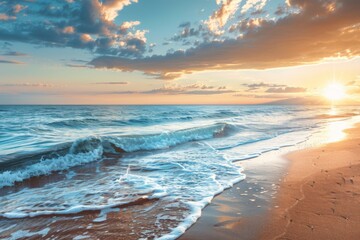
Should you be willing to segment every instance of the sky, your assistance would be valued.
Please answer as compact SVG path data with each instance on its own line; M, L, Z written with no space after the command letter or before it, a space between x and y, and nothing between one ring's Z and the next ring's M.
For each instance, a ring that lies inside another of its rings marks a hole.
M360 0L355 0L0 0L0 104L256 104L287 99L321 97L325 88L334 81L343 85L349 99L360 100Z

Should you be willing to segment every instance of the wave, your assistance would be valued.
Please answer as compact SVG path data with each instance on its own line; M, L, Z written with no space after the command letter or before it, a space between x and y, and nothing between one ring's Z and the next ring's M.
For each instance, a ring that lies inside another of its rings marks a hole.
M110 126L133 126L131 125L140 126L144 126L162 123L165 122L180 122L189 121L193 120L193 117L189 116L170 117L166 116L148 117L145 116L141 117L125 119L107 119L109 120L103 119L101 120L93 118L69 119L51 122L44 124L48 127L55 128L70 128L74 129L85 128L93 126L99 124Z
M151 115L147 116L143 115L133 117L129 117L109 119L105 119L89 117L84 117L70 118L45 123L46 126L54 128L85 128L91 126L95 124L105 124L111 126L117 126L142 125L140 126L157 124L165 122L182 122L191 121L197 119L222 119L234 117L239 116L239 113L228 110L219 110L214 112L206 113L199 114L199 112L193 111L175 111L170 117L168 112L161 112L155 115Z
M92 118L87 118L83 119L69 119L58 121L51 122L46 124L48 126L58 128L78 128L85 127L89 125L94 124L99 122L99 120Z
M104 153L110 153L115 154L127 152L144 151L157 150L164 149L189 142L203 140L222 136L228 133L227 128L228 124L223 123L213 125L195 128L180 130L172 132L166 132L157 134L145 135L120 136L116 137L92 137L82 138L77 140L71 144L67 151L61 150L56 157L47 158L43 156L39 161L28 166L21 167L20 169L8 170L0 173L0 188L8 186L12 186L17 182L21 182L32 177L44 175L48 175L54 172L66 170L73 167L92 162L101 159ZM53 157L57 153L52 153ZM26 160L26 157L21 158Z
M22 169L10 171L6 171L0 174L0 188L8 186L13 186L17 182L21 182L32 177L51 174L52 172L66 170L70 168L97 160L101 158L103 154L103 149L101 145L100 145L88 152L74 154L70 152L63 156L55 157L57 158L42 159L38 162ZM77 142L74 143L76 146ZM80 140L81 142L85 140Z
M348 118L353 117L358 115L357 113L349 112L345 112L347 113L331 114L324 114L318 115L314 118L321 119L326 119L343 118Z
M122 202L104 205L79 205L63 210L48 210L33 212L17 211L0 213L0 216L5 218L12 219L29 218L27 217L33 218L33 217L53 215L53 216L60 215L64 215L75 214L87 211L96 211L113 208L120 207L126 207L134 205L142 205L162 197L161 195L157 196L141 196L128 202Z
M109 137L103 138L103 144L107 152L125 152L144 151L164 149L188 142L209 139L215 137L219 137L224 135L227 131L226 132L228 124L222 123L212 125L203 127L180 130L172 132L164 132L159 134L143 135L126 136L118 137Z

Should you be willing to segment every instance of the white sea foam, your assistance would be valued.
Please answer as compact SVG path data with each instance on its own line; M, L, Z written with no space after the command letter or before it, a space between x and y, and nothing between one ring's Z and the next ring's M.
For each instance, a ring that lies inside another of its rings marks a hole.
M107 217L107 214L113 212L117 212L121 209L117 208L105 208L101 210L100 213L97 218L92 221L95 222L102 222L106 221Z
M129 152L144 150L153 150L166 148L191 141L207 139L221 133L225 130L226 124L217 124L209 126L182 130L172 132L164 132L160 134L137 136L102 137L104 138L93 137L81 138L74 142L70 148L68 154L54 158L44 159L39 162L18 170L6 171L0 174L0 188L13 185L17 182L23 181L32 177L51 174L52 172L66 170L70 168L95 161L101 158L104 151L114 151L113 147L119 148L124 151ZM73 175L67 175L67 177L73 177Z
M26 167L22 169L10 171L6 171L0 174L0 188L7 186L11 186L18 182L23 181L32 177L51 174L53 172L57 171L66 170L72 167L77 166L91 162L95 161L101 158L103 151L102 146L100 146L87 153L70 154L70 153L60 157L42 160L39 162Z
M109 145L113 144L120 148L126 152L131 152L143 150L152 150L163 149L178 145L184 143L192 141L202 140L211 138L224 132L227 125L222 123L212 125L194 128L181 130L171 132L163 132L159 134L147 135L139 136L126 136L107 138L104 139L104 142L108 141Z
M308 114L307 110L289 107L269 106L256 106L250 107L232 106L210 107L191 107L165 107L164 111L151 111L152 107L129 110L121 108L101 113L107 120L92 116L95 120L82 122L82 118L89 118L87 110L73 111L65 120L66 124L61 126L61 132L57 129L59 124L44 124L50 128L41 133L41 128L30 133L26 128L20 129L33 137L33 142L24 137L17 141L17 132L11 136L0 139L0 145L5 150L0 154L12 153L21 150L32 150L33 143L35 150L46 149L47 142L59 144L73 142L67 153L36 162L22 168L0 173L0 187L9 186L34 176L48 175L56 171L64 171L65 177L60 180L55 180L36 188L20 188L0 197L1 207L0 216L11 218L25 218L53 214L71 214L89 210L101 210L95 221L107 221L107 210L114 208L122 208L123 204L147 201L155 198L144 209L144 213L150 209L156 208L158 201L168 203L171 209L188 209L176 216L163 212L157 217L164 234L158 239L176 239L200 217L202 209L220 192L245 178L241 168L234 165L233 161L247 159L258 156L265 152L295 144L306 139L313 132L313 127L330 120L317 120L310 117L305 119L298 117ZM93 170L85 168L70 168L95 161ZM156 229L141 229L151 237L159 236ZM35 233L23 231L14 233L14 237ZM0 135L8 134L1 129L12 129L0 123ZM47 115L40 115L37 122L48 121ZM36 111L31 111L28 115L31 120ZM62 122L64 117L59 115L55 116ZM9 114L7 122L11 123L12 118ZM85 233L74 238L86 237ZM173 119L185 119L178 123ZM99 108L100 113L106 108ZM189 119L184 115L192 115ZM65 131L64 127L72 130ZM67 110L60 113L67 114ZM107 127L107 123L114 124ZM85 137L95 135L99 137ZM76 117L76 121L70 121Z
M17 224L12 224L14 225L11 225L7 227L0 227L0 233L4 232L13 228L17 226Z
M37 189L24 189L19 192L8 195L4 197L0 197L2 204L2 209L0 209L0 216L12 219L20 218L33 217L48 215L63 215L74 214L86 211L91 211L100 210L105 212L110 209L141 200L160 198L167 195L165 190L155 182L146 177L139 176L128 174L121 185L116 179L106 173L96 174L91 182L85 181L74 181L70 179L63 181L68 181L65 186L63 182L52 183L45 188ZM16 199L17 204L14 206L13 201Z
M75 237L74 236L73 240L80 240L85 239L89 239L92 237L88 235L79 235Z
M25 238L27 238L39 235L42 237L45 237L48 233L50 230L50 228L46 228L44 229L39 231L31 232L27 230L20 230L13 233L12 233L10 238L8 239L11 240L15 240Z
M241 181L245 179L246 175L242 175L242 176L232 180L228 184L223 187L219 187L218 191L216 192L212 192L213 196L206 197L200 201L194 202L190 201L185 203L189 206L190 212L190 214L176 227L172 229L170 233L164 235L156 239L161 240L171 240L176 239L181 236L184 232L194 224L201 215L201 212L203 208L211 202L214 196L220 193L226 189L231 187L236 183Z

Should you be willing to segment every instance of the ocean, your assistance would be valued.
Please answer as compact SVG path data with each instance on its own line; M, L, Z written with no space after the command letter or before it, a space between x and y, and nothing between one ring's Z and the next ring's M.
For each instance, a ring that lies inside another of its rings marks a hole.
M350 120L359 114L357 107L343 107L335 113L333 108L314 106L238 105L205 106L195 105L191 106L0 106L0 237L18 237L45 236L62 232L63 239L100 238L107 236L122 236L127 239L176 239L201 216L201 211L215 196L236 183L246 179L246 170L241 167L241 161L250 161L264 153L302 143L332 124Z

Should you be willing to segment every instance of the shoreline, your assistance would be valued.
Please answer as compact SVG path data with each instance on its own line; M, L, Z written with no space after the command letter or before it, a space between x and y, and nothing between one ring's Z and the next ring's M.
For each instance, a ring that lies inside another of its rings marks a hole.
M295 221L286 215L281 215L281 210L286 212L295 204L291 201L282 203L278 196L284 195L294 201L303 200L303 196L293 196L283 192L289 182L288 172L293 168L293 160L284 159L295 154L299 154L298 158L303 159L304 153L319 148L320 154L329 153L322 148L336 143L323 143L327 141L336 141L344 138L343 128L349 129L356 118L340 121L331 121L327 124L322 124L320 128L299 134L283 135L242 146L234 152L230 152L230 156L236 157L237 153L259 149L258 153L255 158L249 158L233 163L244 169L242 173L246 174L247 178L215 196L211 203L204 208L200 218L184 234L179 236L185 229L183 225L179 227L177 219L181 219L188 209L185 205L178 204L170 199L156 199L153 203L146 202L132 206L116 206L105 209L86 212L80 212L73 215L43 215L32 218L15 219L5 218L0 218L0 237L16 236L28 230L30 235L43 233L47 236L102 238L113 239L134 239L145 238L149 232L142 229L155 229L154 234L159 236L168 234L169 225L172 230L181 229L177 232L180 240L193 239L271 239L288 234L280 227L289 225ZM16 191L23 189L43 187L47 184L62 181L66 179L70 182L81 179L92 174L97 175L100 169L111 169L115 166L121 166L122 158L114 157L72 168L73 173L59 172L50 176L39 176L5 190ZM314 165L311 161L305 163L299 177L304 177L313 174L308 168ZM276 223L276 231L271 227L275 216ZM314 231L314 224L304 226ZM348 215L341 214L341 218L348 220ZM274 140L277 147L270 147ZM163 214L164 209L172 215ZM332 167L336 169L345 165L341 165ZM344 147L340 146L338 150L342 151ZM347 180L353 184L354 179ZM265 232L270 228L271 234ZM299 136L305 139L300 141ZM352 143L353 138L348 137ZM335 126L335 130L330 126ZM46 226L45 230L42 226Z
M179 239L184 240L198 239L202 237L209 239L232 239L236 238L249 239L360 239L360 176L355 180L356 173L360 173L360 158L356 159L360 154L360 123L346 129L344 139L337 141L313 146L312 144L300 148L296 146L264 154L256 159L240 162L241 166L245 164L258 164L273 168L265 174L263 179L271 182L275 187L272 194L265 196L261 207L257 208L249 202L249 196L255 192L249 193L249 188L254 188L251 184L252 180L257 180L254 172L248 173L249 168L244 167L247 178L243 181L236 184L231 188L216 196L210 204L203 209L203 213L196 223L185 232ZM334 189L335 185L340 187L338 174L339 170L344 174L340 179L343 183L350 184L355 187L350 198L355 202L346 201L345 205L342 202L346 196L348 189L341 192L342 195L337 197L342 209L347 209L346 204L351 206L350 212L358 212L358 215L349 218L347 214L343 214L338 210L334 216L334 208L329 207L330 211L320 215L317 209L323 205L324 195L320 196L320 206L312 204L313 198L304 197L296 191L309 182L313 181L318 185L311 184L307 187L314 188L310 196L317 197L316 191L333 192L337 193L340 189ZM338 219L332 224L332 217L343 219L342 229L347 229L337 237L329 230L328 223L331 227L338 228ZM317 215L317 221L324 224L324 230L319 228L315 231L316 223L309 220L313 217L309 215ZM308 216L299 216L297 208L308 208L314 206L308 211ZM321 173L334 177L333 184L326 182L330 179L319 179ZM296 212L297 218L289 217L288 210L293 215L292 211ZM300 229L293 229L290 225L295 225L299 222ZM338 162L330 161L340 156L342 160ZM282 230L286 228L296 232L287 233ZM268 158L278 158L270 162L264 162ZM304 207L300 204L304 199L308 200ZM322 216L329 216L330 220L323 221ZM304 235L304 225L309 234ZM346 227L350 219L352 227ZM264 173L264 167L259 173ZM258 186L265 186L260 182ZM314 180L310 177L317 177ZM242 213L235 216L238 212ZM245 191L247 195L243 196Z
M289 172L280 187L280 191L274 203L275 207L270 213L260 239L359 239L360 235L360 157L360 126L358 123L355 127L345 130L346 136L343 140L318 147L292 152L285 156L290 163Z
M280 148L279 150L266 152L258 157L238 162L236 164L244 168L243 174L246 173L246 178L232 187L215 196L211 203L204 208L201 216L183 235L178 238L180 240L205 239L221 239L228 240L237 239L240 235L242 240L247 239L258 239L266 219L262 216L267 215L271 208L272 201L276 196L280 182L283 177L288 166L287 160L283 158L284 154L288 153L291 149L295 150L296 146ZM271 162L267 161L272 158Z

